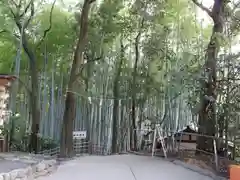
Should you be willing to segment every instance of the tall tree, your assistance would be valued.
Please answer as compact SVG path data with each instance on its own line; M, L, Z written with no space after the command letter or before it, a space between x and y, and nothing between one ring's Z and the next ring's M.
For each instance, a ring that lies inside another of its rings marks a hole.
M113 94L114 100L112 118L112 122L113 120L112 127L113 134L112 137L112 153L118 153L119 149L118 135L119 133L118 129L119 125L119 108L120 86L120 81L122 69L123 64L124 60L124 48L125 48L123 44L123 38L121 35L120 42L120 57L117 63L117 66L115 76L113 82Z
M29 144L29 152L33 151L37 153L39 149L39 139L38 137L39 133L40 117L39 88L38 84L39 80L38 63L37 61L36 52L37 48L41 45L48 33L51 29L52 13L56 0L53 2L49 18L49 26L44 31L43 35L37 43L35 47L31 47L30 36L28 28L36 12L36 5L34 0L30 0L29 2L21 1L17 3L13 1L7 2L10 13L17 27L18 32L16 36L20 41L29 61L29 74L31 78L31 90L30 94L31 110L31 117L32 121L31 126L31 132ZM18 50L21 51L21 49Z
M71 68L70 77L67 88L65 104L65 109L63 119L61 138L60 147L60 157L71 157L73 154L73 137L72 133L73 129L73 123L76 116L76 103L74 91L75 91L74 85L79 75L79 68L80 70L82 63L83 65L83 54L85 50L85 46L87 42L88 23L89 19L89 13L91 5L95 0L84 0L83 6L82 8L80 17L78 21L80 27L80 31L79 31L77 43L74 51L74 55L72 64Z
M140 53L139 46L140 40L142 33L145 19L143 17L140 21L139 29L137 35L136 35L134 44L135 48L135 58L133 70L132 75L132 84L131 95L132 99L131 116L132 120L131 124L132 128L131 130L132 130L131 140L132 150L136 150L137 146L137 142L136 127L136 85L137 71L138 65L140 58Z
M224 9L226 8L227 0L214 0L214 4L212 10L210 10L204 6L196 0L193 0L193 2L210 16L213 22L212 33L209 42L207 46L205 57L206 57L204 69L204 75L205 77L202 83L201 100L201 106L199 114L199 130L198 130L200 134L204 134L210 136L215 136L216 130L216 104L217 96L216 92L217 84L217 72L216 68L217 64L217 56L219 52L220 48L219 37L223 32L224 24ZM209 151L213 152L213 139L204 137L199 135L197 142L197 149Z

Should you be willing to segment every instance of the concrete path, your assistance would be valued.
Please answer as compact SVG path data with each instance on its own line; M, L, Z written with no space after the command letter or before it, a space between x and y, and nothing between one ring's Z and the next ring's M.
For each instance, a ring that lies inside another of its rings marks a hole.
M78 158L78 159L63 163L56 172L46 177L41 177L37 179L40 180L97 180L185 180L189 179L194 180L213 180L209 177L204 176L192 171L166 161L159 158L146 157L134 155L116 155L112 156L89 156Z
M6 160L2 159L0 161L0 173L4 173L9 172L15 169L25 168L29 166L29 164L19 161Z

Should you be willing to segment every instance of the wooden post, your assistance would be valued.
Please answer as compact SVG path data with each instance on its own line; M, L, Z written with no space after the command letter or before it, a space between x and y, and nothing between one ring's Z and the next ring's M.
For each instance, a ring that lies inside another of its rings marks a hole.
M2 137L0 137L0 152L4 152L4 138Z
M216 139L213 140L214 145L214 149L215 161L215 166L217 171L219 171L218 160L217 150L216 143Z

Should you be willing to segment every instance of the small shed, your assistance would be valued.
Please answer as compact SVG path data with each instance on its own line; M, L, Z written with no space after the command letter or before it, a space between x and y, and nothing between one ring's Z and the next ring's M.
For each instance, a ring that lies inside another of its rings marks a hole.
M193 130L190 126L188 126L182 130L178 132L173 136L175 136L175 140L180 143L180 149L189 149L194 150L196 149L197 135L197 131Z
M175 137L176 141L186 142L191 143L196 143L197 137L198 136L194 134L197 134L197 131L196 131L191 128L189 127L191 126L187 126L187 127L180 131L175 134Z
M174 138L175 142L179 143L180 150L181 149L196 150L197 134L198 134L197 131L193 130L190 126L185 126L187 127L175 133L174 134ZM168 136L164 138L165 143L172 142L172 136ZM158 139L157 144L157 149L160 149L161 147L162 146L160 141Z
M4 126L4 122L8 121L10 116L9 109L8 104L9 106L9 90L12 84L12 82L16 80L16 77L11 75L4 74L0 74L0 127L2 127ZM4 152L8 151L8 139L7 135L4 135L3 132L0 132L0 152Z

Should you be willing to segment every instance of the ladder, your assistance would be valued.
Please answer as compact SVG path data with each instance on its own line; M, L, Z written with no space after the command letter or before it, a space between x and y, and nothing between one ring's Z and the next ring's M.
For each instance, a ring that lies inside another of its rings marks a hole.
M154 134L154 138L152 150L152 156L154 156L155 152L156 142L156 138L159 137L161 142L162 148L165 158L167 158L167 149L165 145L164 137L163 136L163 132L159 124L157 124L155 128Z

